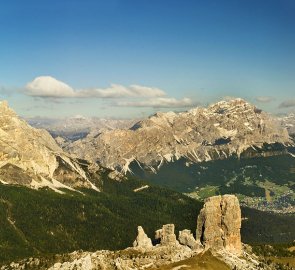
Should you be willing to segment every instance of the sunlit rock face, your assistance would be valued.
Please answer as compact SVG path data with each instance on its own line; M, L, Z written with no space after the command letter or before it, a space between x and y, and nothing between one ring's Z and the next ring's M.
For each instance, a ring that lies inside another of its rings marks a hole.
M233 155L239 156L248 149L262 148L264 144L272 144L277 143L288 146L292 142L286 129L282 127L269 115L241 99L236 99L229 101L222 101L206 108L196 108L187 112L177 113L172 112L158 113L145 120L139 122L130 129L105 131L95 136L90 136L70 144L67 148L71 153L79 157L99 162L106 167L121 170L126 173L130 168L130 163L135 162L151 170L158 170L164 162L170 162L183 158L193 163L218 159L224 159Z
M198 217L197 224L197 228L196 237L206 249L219 250L224 250L237 254L241 254L242 250L241 235L240 236L241 220L241 212L239 202L236 196L232 195L225 195L221 196L217 196L211 197L205 200L205 204Z
M33 128L24 121L19 118L13 110L9 108L7 102L3 101L0 104L0 181L4 184L9 184L22 185L37 188L47 186L57 191L63 188L69 188L84 187L97 189L88 179L85 172L78 163L61 149L47 131Z

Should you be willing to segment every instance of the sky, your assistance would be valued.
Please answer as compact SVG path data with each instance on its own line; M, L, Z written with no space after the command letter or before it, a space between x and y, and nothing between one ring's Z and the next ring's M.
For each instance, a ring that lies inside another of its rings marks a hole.
M19 115L27 117L64 117L78 115L117 118L130 118L147 116L157 111L173 110L177 111L186 110L196 106L205 106L222 99L240 97L271 113L277 114L295 111L295 0L113 0L11 0L0 2L0 99L8 100L9 104Z

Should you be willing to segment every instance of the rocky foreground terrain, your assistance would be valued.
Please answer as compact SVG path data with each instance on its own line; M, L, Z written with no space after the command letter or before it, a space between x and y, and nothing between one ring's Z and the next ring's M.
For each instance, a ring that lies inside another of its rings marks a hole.
M60 192L62 188L71 189L80 187L90 188L99 191L98 187L94 181L95 177L89 178L90 168L85 162L83 168L78 160L73 158L59 147L55 141L47 131L40 129L35 129L19 118L13 110L9 108L7 102L3 101L0 104L0 182L4 184L14 184L37 188L46 186ZM100 170L97 166L94 166L93 173Z
M187 112L179 113L170 112L166 113L158 113L145 120L139 122L130 129L105 131L95 136L88 136L69 145L66 149L77 157L94 161L106 167L127 173L130 169L130 164L135 162L153 171L158 170L164 162L170 162L184 158L189 162L195 163L219 159L225 159L233 155L240 156L248 149L256 151L266 145L276 144L291 145L292 141L286 129L281 127L279 123L268 114L258 109L254 106L241 99L237 99L229 101L222 101L205 108L198 107Z
M235 196L231 195L209 197L206 201L203 208L198 216L196 234L196 239L189 230L179 231L178 240L175 234L175 229L173 224L167 224L155 232L155 239L152 241L145 233L141 226L138 227L138 234L133 244L133 247L118 251L101 250L96 252L87 252L79 251L68 254L57 256L54 261L50 261L40 258L32 258L18 262L14 262L9 265L2 266L0 270L26 269L71 270L69 269L83 270L106 269L104 270L159 269L180 269L184 268L191 269L207 269L205 268L195 268L201 260L205 257L210 261L215 262L217 268L209 268L213 269L276 269L259 261L259 258L251 253L251 249L241 243L240 229L241 227L241 212L238 200ZM178 261L178 268L171 266Z

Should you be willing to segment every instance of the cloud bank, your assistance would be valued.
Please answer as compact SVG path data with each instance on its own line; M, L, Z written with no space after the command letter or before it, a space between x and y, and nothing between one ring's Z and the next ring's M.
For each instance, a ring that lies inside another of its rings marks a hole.
M124 101L120 101L116 103L116 106L131 107L142 107L163 108L177 108L192 107L197 105L197 103L194 103L191 99L187 98L179 99L172 98L166 97L168 98L158 98L150 99L142 101L130 101L132 102Z
M283 101L279 106L279 108L286 108L295 107L295 99L289 99L291 100Z
M111 86L103 89L101 88L76 90L71 87L65 83L54 78L49 76L41 76L34 79L33 81L28 83L25 88L28 95L39 97L70 98L89 98L93 97L100 98L112 98L135 97L162 97L166 95L166 94L163 90L156 88L149 87L137 85L131 85L127 87L117 84L111 84Z
M49 99L47 100L59 100L63 98L93 98L114 99L116 100L112 103L114 106L131 107L141 107L164 108L178 108L191 107L197 104L189 98L176 99L172 97L168 97L165 91L158 88L143 86L135 84L127 87L119 84L111 84L110 87L104 88L80 89L78 90L73 88L67 84L50 76L41 76L36 78L25 86L25 93L30 96Z
M255 99L257 102L264 103L269 103L273 101L274 99L273 97L267 96L258 96L260 97L256 97Z

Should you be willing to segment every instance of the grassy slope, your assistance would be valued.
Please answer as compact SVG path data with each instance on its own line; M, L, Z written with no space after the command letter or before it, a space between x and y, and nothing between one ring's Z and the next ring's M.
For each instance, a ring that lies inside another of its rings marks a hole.
M197 256L175 263L169 264L169 265L158 268L156 269L161 270L174 270L178 269L197 270L217 270L215 269L222 270L230 270L229 266L228 266L223 262L217 258L213 256L210 252L205 252L207 253L197 255Z

